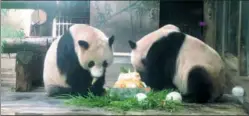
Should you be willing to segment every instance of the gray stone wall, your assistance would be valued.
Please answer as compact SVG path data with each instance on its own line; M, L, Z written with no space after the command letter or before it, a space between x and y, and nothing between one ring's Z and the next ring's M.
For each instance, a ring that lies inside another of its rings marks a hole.
M127 41L130 40L128 39L137 41L138 40L142 37L150 32L159 28L159 1L91 1L90 6L90 25L97 27L105 32L108 36L115 35L116 39L114 46L114 52L130 52L130 49Z

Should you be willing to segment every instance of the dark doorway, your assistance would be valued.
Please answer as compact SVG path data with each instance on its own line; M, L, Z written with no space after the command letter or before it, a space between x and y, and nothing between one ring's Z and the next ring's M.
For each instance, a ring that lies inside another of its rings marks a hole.
M166 24L173 24L179 27L180 27L181 31L189 34L199 38L202 40L203 39L202 34L203 36L203 29L200 23L202 22L204 17L203 12L203 1L169 1L161 0L160 3L160 19L159 26L161 27Z

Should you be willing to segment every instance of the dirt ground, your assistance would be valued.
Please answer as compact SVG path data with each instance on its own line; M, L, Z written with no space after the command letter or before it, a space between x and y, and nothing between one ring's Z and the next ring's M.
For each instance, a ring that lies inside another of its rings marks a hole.
M3 54L1 60L1 114L77 114L81 115L86 114L94 114L105 115L116 114L116 113L97 108L78 108L66 107L61 105L61 101L54 99L48 98L44 95L43 88L40 88L33 92L13 92L13 88L15 87L15 55L11 55L10 59L8 55ZM214 114L231 115L245 115L245 113L241 106L230 103L224 104L215 104L203 105L191 104L187 106L183 111L175 113L173 114L190 114L188 115L195 114L200 115L204 114L206 115L210 114L210 115ZM130 64L120 64L116 63L111 67L107 70L106 86L110 87L116 80L119 72L120 66L132 67ZM132 114L149 115L172 114L167 112L148 110L149 111L145 111L127 112L121 114ZM248 77L239 77L241 84L246 90L247 93L249 93L249 81ZM120 62L125 62L121 61L119 58Z

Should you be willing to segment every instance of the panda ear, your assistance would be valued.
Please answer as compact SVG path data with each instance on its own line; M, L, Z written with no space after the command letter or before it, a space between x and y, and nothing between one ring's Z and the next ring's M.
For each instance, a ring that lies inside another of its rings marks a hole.
M136 43L130 40L128 42L131 49L136 49L136 45L137 47Z
M113 35L108 39L109 46L111 47L113 45L115 38Z
M84 47L82 48L88 49L89 47L89 46L88 42L87 42L83 40L79 40L78 42L79 46Z

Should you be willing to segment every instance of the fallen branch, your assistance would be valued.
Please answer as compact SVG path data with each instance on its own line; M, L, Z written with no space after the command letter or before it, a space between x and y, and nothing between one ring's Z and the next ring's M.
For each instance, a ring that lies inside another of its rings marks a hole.
M48 48L52 42L55 38L49 37L40 37L38 38L28 38L22 39L8 38L4 38L2 39L2 43L1 50L2 48L2 53L16 53L20 51L25 51L42 52L46 52Z

